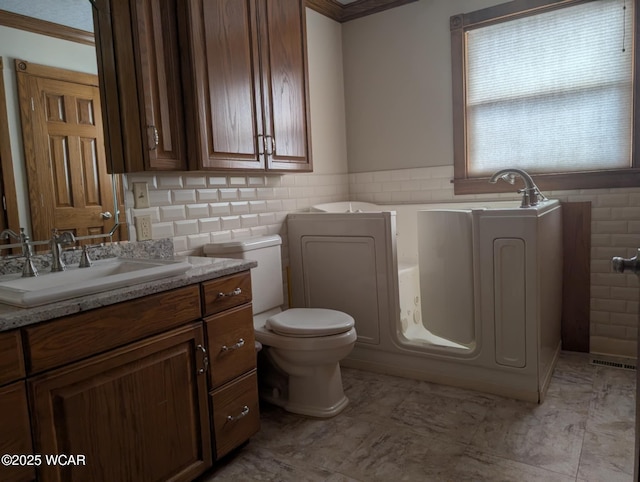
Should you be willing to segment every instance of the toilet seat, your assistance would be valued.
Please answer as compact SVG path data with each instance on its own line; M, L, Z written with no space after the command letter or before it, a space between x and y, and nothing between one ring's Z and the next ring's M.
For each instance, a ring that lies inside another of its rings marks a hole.
M284 336L293 337L314 337L334 335L344 333L353 328L355 323L353 318L347 314L336 310L317 308L293 308L270 316L265 323L265 327L273 332Z

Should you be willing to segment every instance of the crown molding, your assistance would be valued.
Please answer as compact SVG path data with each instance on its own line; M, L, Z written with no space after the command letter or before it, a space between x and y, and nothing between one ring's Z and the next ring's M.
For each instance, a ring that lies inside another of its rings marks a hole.
M360 0L344 5L335 0L306 0L306 6L334 20L342 23L379 12L400 6L417 1L418 0Z
M26 16L3 10L0 10L0 25L23 30L38 34L45 35L65 40L93 46L95 43L94 33L90 32L35 18Z

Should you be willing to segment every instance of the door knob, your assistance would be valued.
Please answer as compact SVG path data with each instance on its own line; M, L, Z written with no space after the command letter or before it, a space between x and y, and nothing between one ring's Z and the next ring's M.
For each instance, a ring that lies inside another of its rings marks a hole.
M103 219L110 219L114 216L108 211L102 213L100 213L100 217L101 215Z
M640 274L640 247L635 257L627 259L620 257L613 257L611 262L613 271L620 273L624 273L626 271L630 271L636 274Z

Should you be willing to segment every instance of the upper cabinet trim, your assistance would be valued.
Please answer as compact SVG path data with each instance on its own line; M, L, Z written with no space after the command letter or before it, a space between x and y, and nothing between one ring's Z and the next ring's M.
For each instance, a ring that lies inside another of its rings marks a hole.
M34 18L18 14L4 10L0 10L0 25L23 30L38 34L45 35L65 40L93 46L95 43L94 33L90 32L47 21Z
M335 0L306 0L306 6L336 21L343 23L355 19L400 6L417 1L418 0L358 0L352 3L344 5Z

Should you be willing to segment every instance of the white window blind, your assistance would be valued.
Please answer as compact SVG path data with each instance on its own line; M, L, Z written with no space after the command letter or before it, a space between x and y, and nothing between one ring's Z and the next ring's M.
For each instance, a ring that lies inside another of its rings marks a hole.
M585 171L631 167L632 108L633 0L598 0L466 31L466 104L468 169L471 176L489 175L504 167L518 167L534 173L550 172Z

